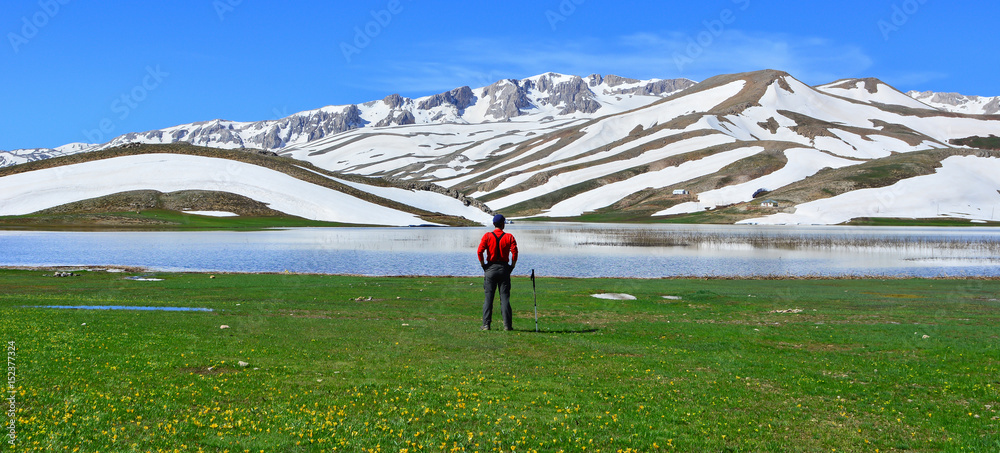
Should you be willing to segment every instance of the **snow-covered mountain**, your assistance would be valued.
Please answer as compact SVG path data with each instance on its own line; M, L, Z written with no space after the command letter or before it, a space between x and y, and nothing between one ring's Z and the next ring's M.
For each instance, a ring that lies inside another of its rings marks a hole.
M957 93L941 93L929 91L910 91L905 94L877 79L870 78L866 79L846 79L829 84L815 87L829 94L844 96L867 103L880 103L888 105L900 105L912 108L930 108L948 112L975 115L994 115L1000 113L1000 96L996 97L968 96Z
M0 168L34 161L41 160L83 152L94 150L100 145L80 143L72 143L53 149L44 148L28 149L22 149L10 151L0 151Z
M691 86L695 83L687 79L642 81L614 76L592 75L586 78L550 73L521 80L501 80L489 86L475 89L465 86L431 96L413 99L394 94L380 100L354 105L330 106L294 114L283 119L254 122L240 122L217 120L182 125L154 131L126 134L116 138L101 148L112 147L128 143L162 144L182 141L197 145L228 149L249 148L280 150L292 145L300 145L350 130L417 124L440 124L445 123L474 124L546 117L590 117L610 114L646 105L668 95Z
M407 125L377 130L355 130L287 148L281 153L330 170L372 176L431 181L485 201L493 209L519 216L574 217L591 213L634 212L636 218L697 213L735 204L747 207L762 190L772 192L805 181L827 169L845 168L885 159L896 154L951 148L951 139L989 135L1000 130L999 120L940 112L875 79L844 80L814 88L779 70L720 76L646 106L598 117L526 122L475 124ZM783 207L814 200L800 197L778 200ZM747 209L737 220L753 216ZM692 195L673 196L674 190ZM826 196L839 192L831 187ZM955 213L969 210L955 207ZM795 221L783 216L781 222Z
M825 93L858 101L868 104L880 104L889 106L894 105L918 109L929 109L933 107L907 95L879 80L874 78L864 79L844 79L829 84L817 86L816 89Z
M956 93L940 93L928 91L909 91L908 95L912 98L940 110L951 112L967 114L993 115L1000 114L1000 96L996 97L968 96Z
M488 86L475 89L465 86L434 95L413 99L394 94L382 99L361 104L332 106L296 113L281 119L251 122L240 122L217 119L175 126L152 131L128 133L103 144L72 144L53 149L29 149L0 152L0 167L74 153L107 149L131 143L155 144L184 143L224 149L253 148L267 150L279 150L292 145L302 144L354 129L416 124L437 124L446 123L473 124L516 120L525 121L547 117L584 118L605 115L643 106L694 85L689 79L653 80L637 80L612 75L604 76L596 74L585 77L548 73L521 80L505 79Z
M576 77L550 73L522 80L504 80L478 90L465 87L414 100L395 95L360 105L328 107L262 123L206 122L119 137L101 149L131 142L154 143L184 141L220 148L254 147L268 149L336 174L381 178L403 183L430 184L479 200L509 216L641 221L668 216L701 216L696 221L770 223L841 223L857 217L926 217L932 204L933 215L991 221L1000 203L1000 172L992 172L1000 153L955 145L957 139L983 138L973 142L991 144L1000 133L1000 118L939 110L932 101L922 102L877 79L846 79L812 88L785 72L771 70L714 77L697 84L683 80L640 81L611 76ZM772 203L762 206L762 193Z

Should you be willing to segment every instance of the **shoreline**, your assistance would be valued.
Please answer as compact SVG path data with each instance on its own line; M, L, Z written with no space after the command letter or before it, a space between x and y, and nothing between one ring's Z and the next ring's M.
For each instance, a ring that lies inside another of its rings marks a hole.
M734 276L690 276L640 277L583 277L545 276L536 274L536 278L567 280L613 280L636 281L677 280L732 281L805 281L894 280L929 280L952 281L960 280L985 281L1000 281L1000 276L936 276L932 277L889 275L850 275L832 276L814 275L806 276L784 275ZM450 279L459 278L480 278L476 275L375 275L340 273L287 272L217 271L198 270L184 271L161 270L138 266L119 266L115 265L85 266L10 266L0 265L0 270L59 272L83 271L87 272L187 274L220 275L283 275L329 277L380 278L399 279L432 278ZM528 278L528 275L520 275L514 274L513 278Z

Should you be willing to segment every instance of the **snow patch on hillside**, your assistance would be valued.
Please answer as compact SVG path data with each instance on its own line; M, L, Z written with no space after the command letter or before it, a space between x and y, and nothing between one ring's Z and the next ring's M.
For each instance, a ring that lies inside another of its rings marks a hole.
M658 189L717 172L726 166L764 151L763 147L749 147L720 153L700 159L686 162L680 165L646 173L620 182L608 184L560 202L543 215L551 217L561 217L576 216L595 209L608 206L635 192L646 189Z
M815 224L828 225L844 223L852 219L865 217L902 218L930 218L949 217L976 220L997 220L1000 203L1000 159L969 156L953 156L943 160L942 165L934 174L905 179L887 187L852 191L830 198L818 200L798 205L794 213L782 213L738 222L745 224Z
M666 158L710 147L734 142L733 138L720 134L715 134L681 141L657 150L652 150L634 158L610 162L559 174L551 178L544 184L503 197L488 203L492 209L501 209L534 198L560 190L576 184L638 166L647 165ZM605 205L600 205L601 201L594 199L590 199L593 203L592 210Z
M875 129L876 125L872 120L876 119L892 124L899 124L924 134L942 143L948 143L949 139L976 136L988 136L992 133L996 133L996 122L985 119L937 116L920 117L888 112L873 105L857 104L826 95L794 79L786 79L793 92L788 91L775 84L770 86L760 102L776 110L788 110L831 123L867 129ZM892 151L905 152L928 149L925 144L915 146L908 145Z
M617 155L628 150L635 149L655 141L677 135L684 131L665 129L643 138L628 142L606 151L593 152L580 155L576 158L559 164L551 165L535 171L523 171L529 168L539 166L534 161L508 171L508 173L517 173L514 175L506 178L494 191L504 190L522 183L539 173L553 171L563 168L597 161Z
M421 190L411 190L399 188L375 186L332 177L300 167L316 174L353 188L390 200L396 201L422 210L460 217L479 222L488 226L492 220L492 216L479 209L472 206L466 206L457 199L444 194Z
M211 217L238 217L239 215L235 213L223 211L183 211L183 213L193 215L197 215Z
M725 85L694 93L648 108L605 118L582 129L583 136L572 143L555 152L505 171L516 176L508 178L492 191L504 190L526 181L538 173L599 160L682 132L677 130L664 130L619 146L607 151L593 152L606 145L625 138L638 127L649 129L670 121L685 114L708 110L740 93L747 82L743 79ZM545 185L560 190L559 184L571 185L582 181L577 178L585 174L601 176L645 163L649 163L662 158L691 150L682 145L676 148L669 146L663 149L668 153L647 152L638 158L596 166L596 173L590 169L571 172L574 176L560 175L554 178L564 182ZM524 200L521 193L492 202L491 206L495 208L506 207ZM711 146L735 141L728 137L723 139L720 135L710 140ZM533 152L523 155L527 157L540 151L545 147L535 147ZM543 189L535 188L528 192L535 193ZM479 192L471 196L482 196L487 193ZM552 166L546 166L561 161L565 162ZM621 162L630 163L623 168ZM527 171L537 167L541 170ZM686 128L691 130L700 128Z
M687 95L652 107L607 118L583 129L585 136L570 145L544 158L532 163L532 165L544 164L582 155L607 144L625 137L638 126L649 129L688 113L707 111L722 103L741 92L746 83L743 79L725 85Z
M375 204L262 167L224 159L174 154L147 154L120 157L46 169L12 175L0 178L0 215L24 215L69 203L133 190L156 190L164 193L185 190L202 190L234 193L268 204L270 208L291 215L315 220L350 223L401 226L427 223L414 215Z
M934 108L909 96L883 83L877 83L875 92L873 93L866 88L866 82L861 79L852 84L849 82L836 82L831 84L815 87L819 91L869 104L876 103L891 105L897 105L911 108L922 109L932 109ZM848 88L843 85L850 85Z
M405 166L419 166L417 171L432 171L435 179L445 179L467 174L466 168L490 157L500 156L513 150L515 145L549 132L572 125L580 120L562 120L547 122L512 122L477 124L453 124L401 126L377 131L358 129L315 141L305 145L291 147L281 155L307 161L326 170L370 176L374 175L393 174ZM505 144L511 147L501 149Z
M753 200L753 195L758 189L773 190L801 180L813 175L823 168L838 168L860 164L861 162L836 157L814 149L800 148L795 148L784 151L788 163L782 168L772 173L745 183L728 186L698 194L698 201L679 204L663 211L658 212L653 216L661 216L692 213L727 205L746 202Z

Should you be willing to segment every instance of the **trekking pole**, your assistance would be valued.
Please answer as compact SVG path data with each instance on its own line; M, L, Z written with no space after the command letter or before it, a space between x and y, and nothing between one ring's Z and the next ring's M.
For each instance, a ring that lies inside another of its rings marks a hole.
M532 269L530 279L531 277L533 291L534 305L535 319L536 333L539 331L538 326L537 302L537 295L535 285L535 278L534 269Z

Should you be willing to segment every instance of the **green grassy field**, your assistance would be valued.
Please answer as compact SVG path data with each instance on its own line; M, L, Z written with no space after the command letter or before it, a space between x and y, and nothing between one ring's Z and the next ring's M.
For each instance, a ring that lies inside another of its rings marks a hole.
M228 451L233 452L602 451L858 451L1000 451L1000 280L708 280L538 279L539 333L535 333L529 279L514 277L515 332L479 331L481 278L368 278L348 276L156 274L163 282L125 280L122 273L82 272L76 277L43 277L44 271L0 270L0 342L17 353L7 360L14 373L16 451ZM117 305L205 307L213 312L98 311L30 308L39 305ZM629 293L634 301L601 300L590 296L597 293Z

